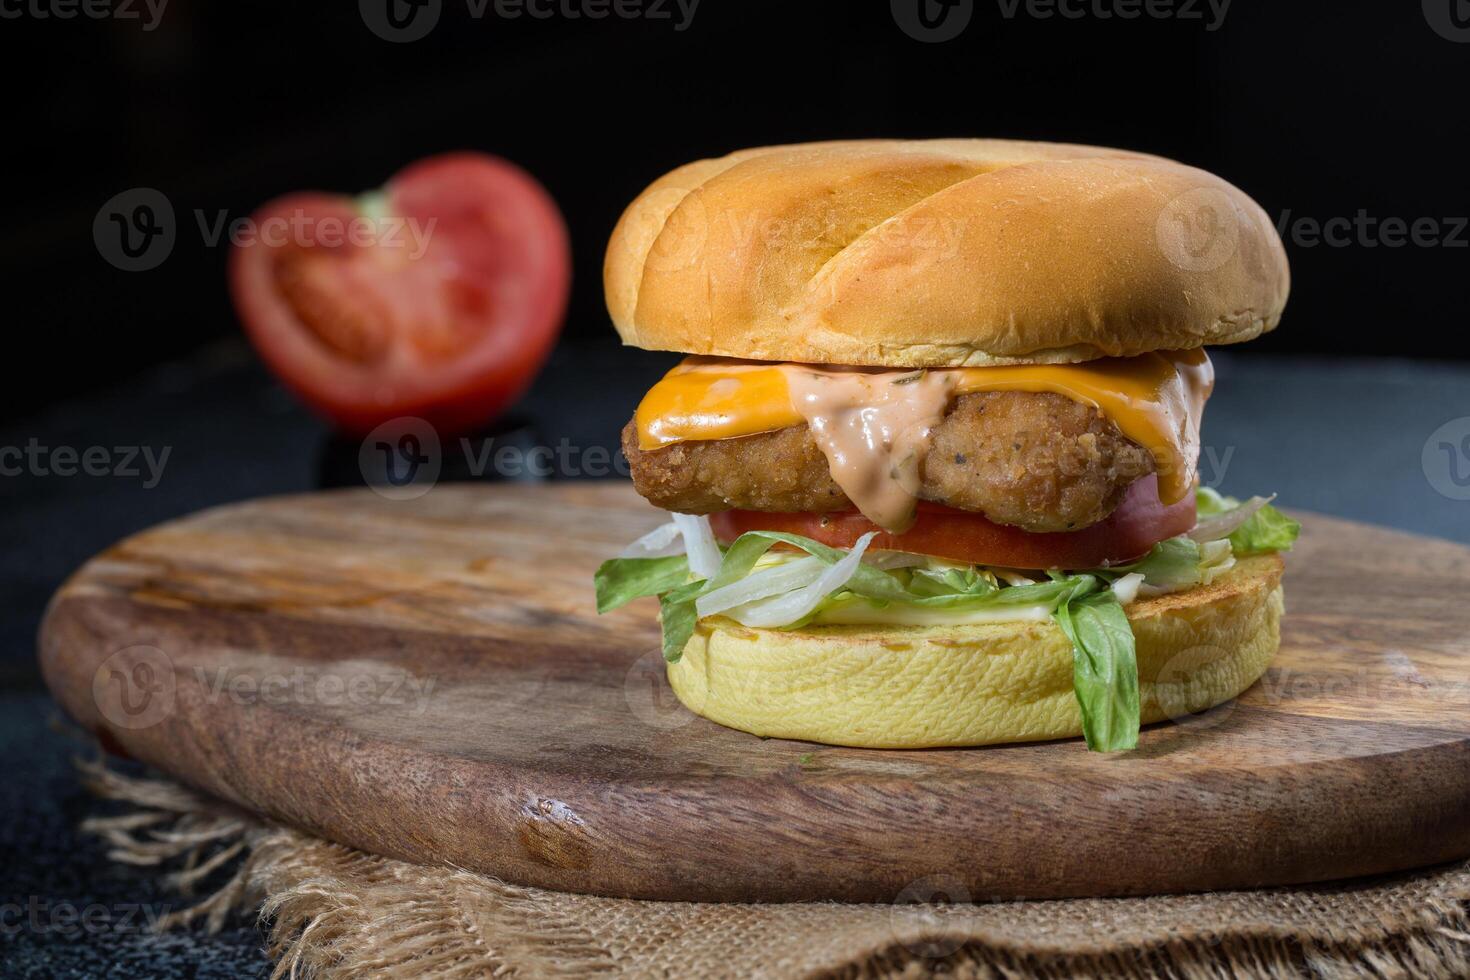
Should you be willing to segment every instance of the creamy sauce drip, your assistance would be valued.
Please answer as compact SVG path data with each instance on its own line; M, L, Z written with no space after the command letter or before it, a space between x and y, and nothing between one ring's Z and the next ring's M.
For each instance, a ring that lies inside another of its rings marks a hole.
M785 375L792 406L806 421L815 442L826 456L833 479L866 518L889 532L900 532L912 525L915 516L921 466L932 428L943 419L959 377L951 370L879 371L786 364L779 367Z

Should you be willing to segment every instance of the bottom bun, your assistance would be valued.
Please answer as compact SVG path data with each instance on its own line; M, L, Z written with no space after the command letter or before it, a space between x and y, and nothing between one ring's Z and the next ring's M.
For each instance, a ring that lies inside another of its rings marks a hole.
M954 747L1075 737L1081 735L1081 715L1073 693L1073 652L1063 632L1051 620L938 627L821 626L789 631L749 628L719 617L700 622L680 661L668 665L669 682L685 707L720 724L757 735L870 748ZM1261 676L1278 647L1283 600L1280 557L1271 555L1244 559L1209 586L1137 602L1126 608L1136 641L1143 723L1183 718L1235 697Z

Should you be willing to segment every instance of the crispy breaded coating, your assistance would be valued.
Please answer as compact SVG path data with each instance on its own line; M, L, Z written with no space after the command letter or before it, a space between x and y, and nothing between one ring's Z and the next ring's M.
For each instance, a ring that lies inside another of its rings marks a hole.
M921 468L919 498L982 514L992 520L1034 531L1061 531L1085 527L1104 519L1116 506L1127 486L1156 469L1152 454L1124 437L1113 422L1094 408L1053 393L985 392L955 397L945 418L932 431L932 443ZM853 505L831 477L826 459L804 425L739 438L682 442L654 450L639 450L635 424L630 420L621 437L637 492L661 508L688 513L710 513L730 508L774 512L827 512L851 509Z

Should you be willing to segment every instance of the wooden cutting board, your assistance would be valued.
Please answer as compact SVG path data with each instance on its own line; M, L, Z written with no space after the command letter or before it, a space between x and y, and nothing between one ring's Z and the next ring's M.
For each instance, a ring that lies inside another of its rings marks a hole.
M1103 757L1072 741L959 751L863 751L752 737L695 717L678 705L663 678L652 599L598 618L589 584L595 566L662 518L623 484L440 486L415 501L388 501L365 489L269 499L202 512L130 538L89 562L55 596L40 635L42 664L51 690L74 719L128 753L211 793L328 839L415 862L451 864L538 886L611 895L708 900L968 898L1152 893L1312 881L1424 865L1470 854L1470 548L1311 515L1289 565L1283 647L1269 673L1239 700L1203 715L1145 729L1137 752Z

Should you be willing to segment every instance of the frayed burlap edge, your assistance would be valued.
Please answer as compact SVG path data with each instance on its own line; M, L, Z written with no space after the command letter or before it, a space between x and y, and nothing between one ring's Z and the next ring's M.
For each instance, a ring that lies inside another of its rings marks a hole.
M224 886L157 923L160 930L197 923L215 932L234 914L258 912L276 977L320 978L409 976L459 980L475 977L828 976L848 978L1174 977L1199 980L1238 976L1311 977L1339 980L1470 977L1470 863L1372 882L1199 896L953 906L801 904L787 906L645 902L570 895L517 886L459 869L424 867L374 856L261 820L163 779L124 776L98 763L79 763L85 783L98 796L128 804L128 813L86 820L82 829L105 840L114 861L159 869L167 884L190 896L212 875L234 869Z

